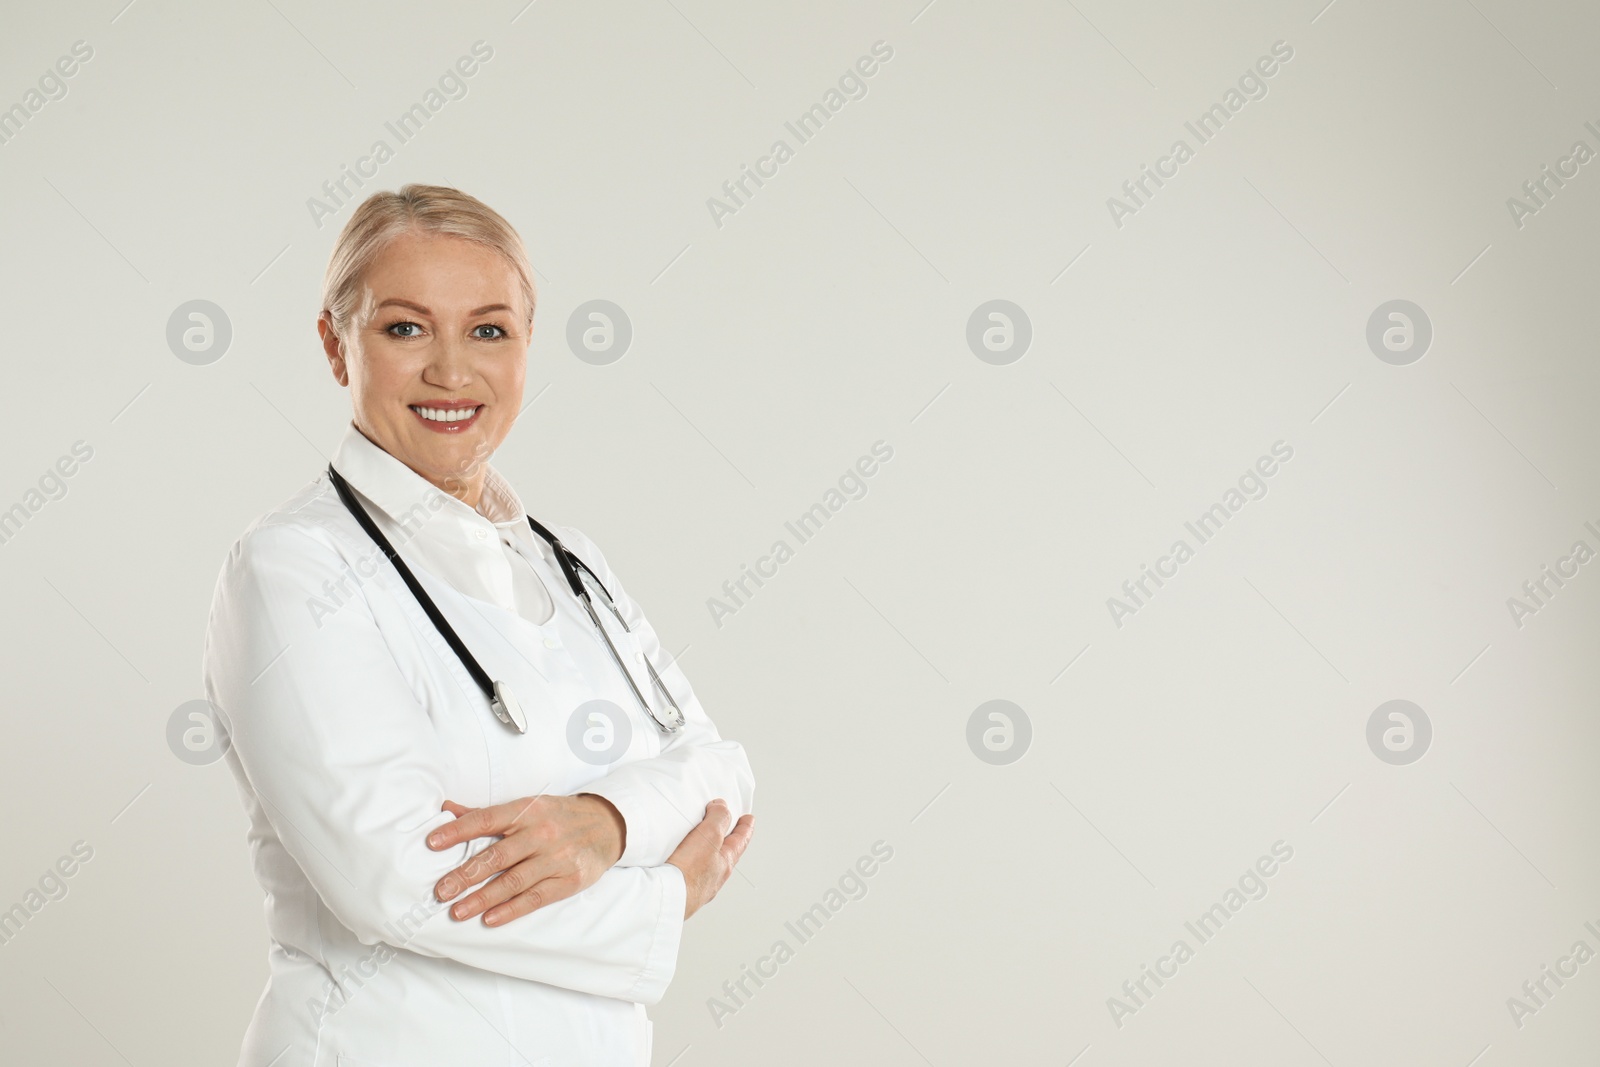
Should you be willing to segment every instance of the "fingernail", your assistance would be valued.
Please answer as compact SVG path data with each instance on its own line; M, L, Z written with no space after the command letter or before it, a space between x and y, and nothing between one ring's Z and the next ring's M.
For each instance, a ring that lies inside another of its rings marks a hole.
M453 881L447 879L439 884L438 889L439 894L446 899L454 897L456 894Z
M494 925L500 923L503 914L497 910L493 910L485 915L485 922L489 925Z
M433 833L428 840L431 847L439 847L443 845L444 841L443 835L439 833Z

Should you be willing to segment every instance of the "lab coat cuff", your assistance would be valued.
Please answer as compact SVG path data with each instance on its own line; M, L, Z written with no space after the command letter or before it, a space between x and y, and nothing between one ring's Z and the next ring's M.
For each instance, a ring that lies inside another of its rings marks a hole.
M658 1003L662 998L675 973L685 919L687 888L683 872L676 865L665 864L649 869L658 890L658 910L655 935L646 963L633 987L625 999L649 1006Z
M582 791L603 797L615 806L625 822L624 848L614 866L651 866L663 862L665 857L659 854L658 843L654 841L650 824L649 802L635 790L622 784L597 782Z

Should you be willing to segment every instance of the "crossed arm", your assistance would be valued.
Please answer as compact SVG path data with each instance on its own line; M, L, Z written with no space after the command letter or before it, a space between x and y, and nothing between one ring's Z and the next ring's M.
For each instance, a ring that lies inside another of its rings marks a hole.
M481 913L494 926L585 889L612 866L648 866L667 862L681 867L687 883L686 918L716 894L751 838L753 778L741 745L721 739L681 669L664 654L658 635L608 565L597 545L573 527L558 527L560 539L596 570L649 661L655 665L686 718L684 728L665 736L659 756L618 766L574 797L538 796L475 810L447 801L446 810L459 817L430 834L430 848L447 848L479 836L496 835L502 838L441 879L434 891L445 902L496 873L500 876L456 904L450 914L465 920ZM723 823L724 810L707 807L715 799L723 800L726 814L739 816L737 823ZM704 834L700 847L679 855L697 831Z
M652 770L593 783L624 821L627 843L607 841L591 820L556 817L557 838L581 841L542 860L559 866L564 857L588 856L582 869L561 875L572 888L546 887L539 906L499 926L454 919L438 901L436 884L487 848L484 839L463 837L438 849L422 846L429 833L457 822L444 794L445 771L427 712L404 680L366 599L358 596L316 625L305 605L344 575L347 565L331 533L296 525L259 525L236 545L219 578L207 633L204 676L208 698L223 711L231 742L229 760L330 912L364 943L396 942L396 929L405 931L403 948L508 975L646 1004L658 1002L674 971L683 922L723 867L722 879L749 837L749 819L725 837L731 813L713 812L712 826L690 835L721 788L748 813L753 784L740 747L718 739L702 709L682 702L688 686L675 667L676 693L693 725ZM564 798L583 807L600 799ZM710 744L709 757L687 750ZM661 845L676 831L670 855ZM658 802L647 791L666 787ZM617 864L603 864L614 846Z

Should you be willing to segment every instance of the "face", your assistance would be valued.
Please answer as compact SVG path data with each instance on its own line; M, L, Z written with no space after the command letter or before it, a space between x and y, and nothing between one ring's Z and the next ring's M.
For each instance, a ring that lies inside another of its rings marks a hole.
M482 486L485 462L509 432L521 405L529 338L526 311L514 269L493 251L475 242L449 236L409 233L390 242L365 273L362 298L343 339L335 334L327 312L319 318L318 328L335 380L350 388L356 427L375 443L435 485L475 506Z

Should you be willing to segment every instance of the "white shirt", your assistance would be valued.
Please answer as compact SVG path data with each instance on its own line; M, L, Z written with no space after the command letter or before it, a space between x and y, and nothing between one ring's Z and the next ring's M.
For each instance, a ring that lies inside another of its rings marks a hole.
M335 468L356 490L369 513L403 558L413 558L461 591L514 611L535 624L547 622L554 610L553 601L525 555L530 553L553 564L553 554L527 523L522 502L508 482L488 465L478 510L420 477L361 433L352 422L332 459Z
M726 799L736 818L752 808L754 778L741 745L721 738L686 679L592 541L572 526L551 529L600 576L632 631L608 630L652 700L642 657L649 656L688 722L667 735L638 706L588 617L539 547L510 488L491 469L482 515L441 492L350 428L334 463L489 676L512 687L529 720L526 735L505 726L393 568L341 503L325 472L250 526L232 548L219 575L206 636L203 678L230 742L226 754L248 816L252 865L265 893L270 976L244 1040L239 1067L635 1067L649 1062L650 1026L643 1006L659 1001L675 970L686 900L683 877L666 859L716 796ZM543 793L604 795L622 812L627 828L623 857L589 889L497 927L454 919L432 893L438 879L495 840L485 837L439 852L425 846L427 832L452 820L441 801L480 807ZM499 546L470 532L486 524L496 530Z

